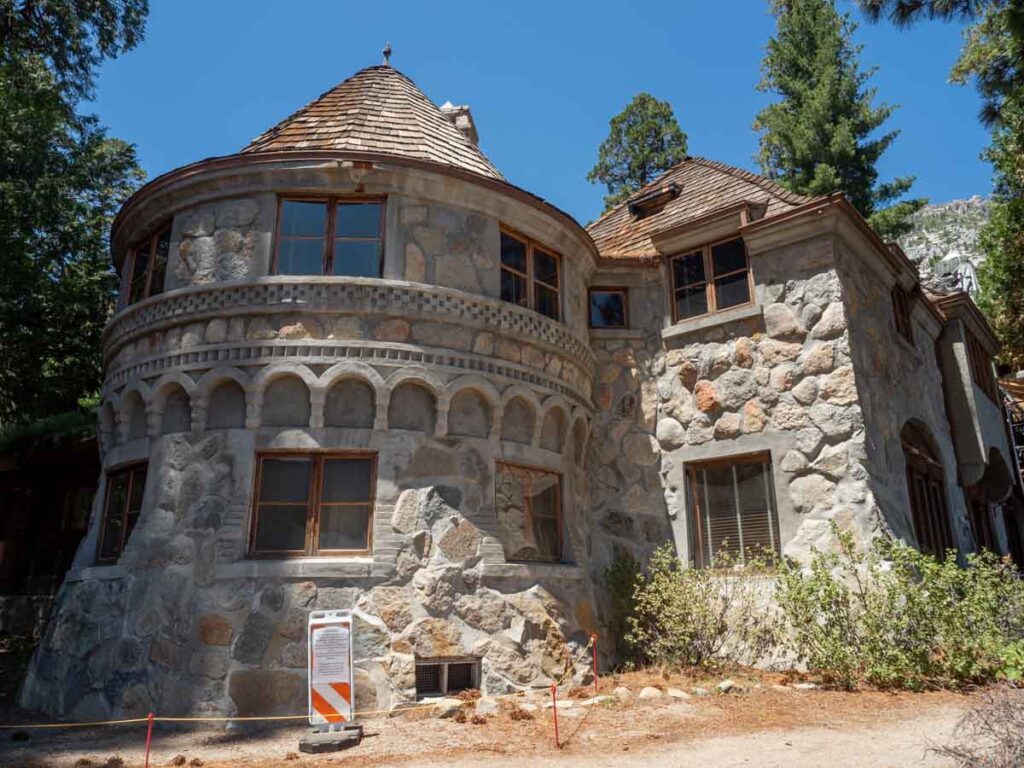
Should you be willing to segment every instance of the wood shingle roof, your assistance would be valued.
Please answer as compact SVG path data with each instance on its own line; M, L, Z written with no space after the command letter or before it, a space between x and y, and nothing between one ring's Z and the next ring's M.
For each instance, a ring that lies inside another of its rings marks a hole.
M765 216L770 216L796 207L812 199L784 189L774 182L750 172L704 158L688 157L636 193L633 199L653 190L675 184L679 186L679 196L669 200L661 210L639 219L630 214L627 200L587 227L602 257L612 259L639 259L656 257L658 253L651 240L651 234L671 229L726 207L744 202L766 206Z
M455 167L493 179L504 180L502 174L478 148L467 140L433 102L405 75L387 64L363 69L325 93L253 140L240 152L249 153L306 150L360 151L396 155Z

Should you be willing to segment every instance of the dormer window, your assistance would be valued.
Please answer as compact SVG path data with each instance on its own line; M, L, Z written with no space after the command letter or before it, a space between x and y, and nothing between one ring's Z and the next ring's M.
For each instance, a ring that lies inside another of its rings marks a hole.
M128 281L127 304L132 304L163 292L170 242L170 227L166 226L153 236L141 243L131 251L127 264L128 268Z
M560 317L560 262L559 257L540 245L517 234L502 230L501 235L501 299L534 310L557 321Z
M714 244L674 257L669 261L672 281L674 322L750 303L751 299L751 281L748 261L742 239L737 238Z
M628 201L627 205L629 213L634 220L638 220L659 212L663 209L668 202L677 198L681 192L680 184L673 183L666 186L649 191Z
M273 273L281 275L322 275L368 277L381 277L382 271L384 218L385 207L383 198L323 198L319 199L281 199L279 208L277 240Z

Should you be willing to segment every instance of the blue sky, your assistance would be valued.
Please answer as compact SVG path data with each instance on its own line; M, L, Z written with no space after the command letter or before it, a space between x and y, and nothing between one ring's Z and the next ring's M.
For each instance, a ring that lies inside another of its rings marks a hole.
M437 2L314 0L152 0L146 38L139 48L102 67L94 110L115 135L137 144L141 164L151 177L201 158L233 153L266 128L364 66L380 63L385 40L394 47L392 62L436 102L469 103L479 128L482 148L511 181L553 202L585 223L600 214L603 189L585 181L612 117L643 89L672 104L689 141L690 152L756 170L757 136L749 126L769 97L755 91L764 46L774 27L765 0L676 0L672 2ZM902 133L879 165L884 179L906 174L918 176L914 192L938 202L990 192L990 168L978 158L988 138L976 119L980 102L972 88L948 84L947 77L960 45L961 27L931 22L906 31L868 23L849 1L839 1L861 23L855 38L864 46L861 63L880 67L873 80L879 99L900 105L890 124Z

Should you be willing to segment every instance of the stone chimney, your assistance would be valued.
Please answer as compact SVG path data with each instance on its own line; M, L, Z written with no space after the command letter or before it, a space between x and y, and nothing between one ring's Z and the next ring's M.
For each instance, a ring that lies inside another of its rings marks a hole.
M459 131L472 145L477 146L479 139L469 106L465 105L455 106L450 101L446 101L440 108L442 112L453 124Z

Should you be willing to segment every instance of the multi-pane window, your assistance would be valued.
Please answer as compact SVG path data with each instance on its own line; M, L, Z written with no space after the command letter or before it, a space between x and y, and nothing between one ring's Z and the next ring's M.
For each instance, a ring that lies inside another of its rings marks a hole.
M141 243L131 251L128 263L128 280L127 303L132 304L145 298L159 294L163 290L170 244L170 227L161 230L154 236Z
M515 561L559 562L562 558L561 533L561 477L555 473L498 462L496 481L496 505L501 535L507 560Z
M949 548L954 547L945 497L944 473L942 466L921 429L912 424L907 424L900 433L904 452L911 515L919 548L923 552L942 559Z
M897 284L892 290L892 299L895 325L897 332L901 335L909 342L913 345L910 305L910 299L907 291Z
M501 298L505 301L527 307L556 320L560 318L560 265L558 256L532 241L506 231L501 231Z
M992 366L991 359L975 336L968 332L966 340L969 364L973 381L988 397L999 403L999 397Z
M625 328L628 324L628 299L626 289L612 288L592 288L589 292L589 323L591 328Z
M382 271L384 216L384 201L379 199L328 198L311 200L297 199L284 199L280 201L274 273L284 275L319 275L379 277Z
M98 545L96 562L101 563L115 563L120 556L137 521L142 507L147 471L147 463L132 464L107 473L105 504Z
M366 553L370 548L373 493L375 485L375 457L366 455L359 456L327 454L270 453L257 456L257 478L250 551L255 556L313 556L327 554Z
M720 567L743 562L752 557L766 556L780 552L778 521L775 509L771 464L768 454L691 465L688 469L695 559L697 567Z
M678 321L745 304L751 302L750 272L743 239L733 239L698 249L692 252L673 257L670 262L672 280L674 321Z

